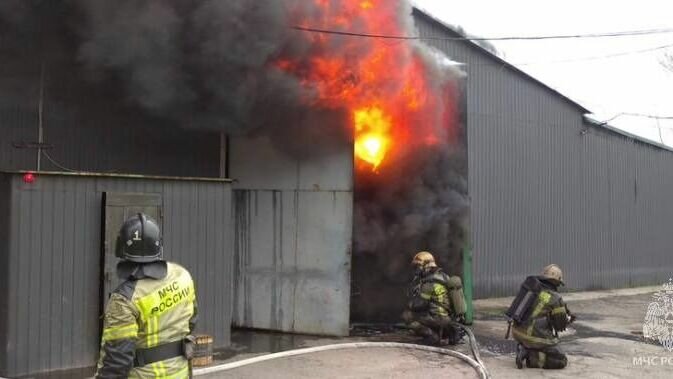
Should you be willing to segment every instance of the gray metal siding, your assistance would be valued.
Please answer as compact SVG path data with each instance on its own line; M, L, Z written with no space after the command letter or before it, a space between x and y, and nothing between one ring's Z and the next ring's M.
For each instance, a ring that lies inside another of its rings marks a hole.
M554 262L564 267L569 287L575 289L611 288L661 283L673 274L673 263L669 252L673 242L669 221L673 215L673 203L668 199L673 184L673 154L603 129L587 125L582 120L583 109L540 84L511 69L464 41L426 41L447 54L453 60L466 63L468 104L469 186L472 203L471 227L474 259L475 293L477 297L512 295L525 276L539 271L543 265ZM421 36L454 36L445 27L422 15L416 13L416 24Z
M9 250L8 238L9 232L9 214L10 192L9 179L0 175L0 289L6 289L9 285L9 264L8 260L9 256L8 250ZM8 322L9 303L8 305L9 298L4 294L0 294L0 342L7 341L8 329L7 320ZM0 352L0 368L7 367L7 355Z
M330 335L348 335L349 312L350 245L353 196L351 191L259 190L246 190L238 189L234 191L235 243L234 325L239 326L299 333Z
M8 316L0 320L9 327L2 344L7 363L0 368L0 376L16 376L46 371L93 366L98 353L99 341L102 191L158 193L162 195L164 208L165 258L183 264L192 274L197 286L200 316L198 331L214 335L216 346L228 346L230 337L232 252L230 244L231 216L231 189L229 183L86 177L72 177L41 175L33 185L24 184L20 175L2 175L1 178L11 177L10 229L8 258L9 284L3 295L8 301Z
M323 335L347 335L349 328L351 247L353 220L353 146L347 141L334 141L329 147L331 154L299 158L282 151L266 136L252 137L232 137L230 143L230 168L232 177L236 179L234 194L234 216L235 292L233 321L236 326Z

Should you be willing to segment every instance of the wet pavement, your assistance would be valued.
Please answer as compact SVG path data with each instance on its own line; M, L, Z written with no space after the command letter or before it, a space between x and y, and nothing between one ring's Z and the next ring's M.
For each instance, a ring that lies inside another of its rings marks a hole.
M642 328L648 306L652 299L651 295L656 288L640 291L634 290L597 292L592 295L585 293L569 294L564 296L570 308L577 315L577 320L567 331L560 334L561 340L560 348L568 355L569 364L565 370L549 370L528 369L518 370L514 364L515 343L511 341L505 345L497 343L495 349L489 346L489 339L502 339L506 331L506 321L502 315L508 302L495 300L478 302L476 315L475 332L482 343L484 360L495 378L627 378L635 376L646 378L673 378L673 352L668 351L656 342L643 339ZM621 292L628 295L620 296Z
M645 378L673 378L673 354L655 342L643 340L642 325L654 289L649 289L568 294L565 299L579 320L561 335L561 347L569 356L569 366L561 371L544 371L536 369L517 370L514 364L515 341L504 339L507 324L502 314L509 303L509 299L495 299L477 302L473 330L480 344L482 357L494 378L624 378L636 375ZM450 375L455 378L471 378L477 376L472 368L458 359L428 352L377 348L322 352L270 361L202 377L209 378L421 378ZM335 338L240 330L232 332L232 348L217 352L217 363L230 362L275 352L307 347L359 341L418 342L400 325L354 325L348 338ZM469 345L462 344L451 348L469 355Z

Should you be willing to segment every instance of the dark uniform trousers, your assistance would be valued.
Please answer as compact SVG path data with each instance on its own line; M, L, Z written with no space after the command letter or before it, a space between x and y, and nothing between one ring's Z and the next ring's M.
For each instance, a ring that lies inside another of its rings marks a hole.
M432 314L425 312L417 313L406 310L402 316L403 320L409 328L413 330L415 334L425 338L430 342L436 343L442 339L447 338L450 344L456 344L460 338L460 331L453 327L450 323L451 319L447 316L432 315Z
M567 365L567 356L557 347L550 347L542 349L528 349L528 357L526 365L530 368L557 369L564 369Z

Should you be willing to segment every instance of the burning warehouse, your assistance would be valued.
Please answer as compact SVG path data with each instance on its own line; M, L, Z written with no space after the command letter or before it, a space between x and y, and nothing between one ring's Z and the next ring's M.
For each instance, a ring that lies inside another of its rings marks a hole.
M453 29L405 3L379 0L303 1L71 1L7 0L0 3L0 169L0 259L5 293L0 298L0 375L14 377L67 369L91 370L99 350L101 309L115 285L113 247L115 235L124 217L140 210L153 215L163 226L166 258L182 264L194 273L202 316L198 331L214 336L216 348L228 346L231 326L314 334L347 335L350 321L397 321L413 252L430 249L449 273L463 274L463 257L474 255L474 289L477 296L512 295L521 277L552 257L568 269L574 288L616 287L658 282L671 268L664 252L670 244L663 230L669 205L664 200L670 152L586 121L587 110L457 34ZM418 35L428 40L379 38ZM329 31L357 31L356 35L333 34ZM646 259L637 259L631 252L640 250Z

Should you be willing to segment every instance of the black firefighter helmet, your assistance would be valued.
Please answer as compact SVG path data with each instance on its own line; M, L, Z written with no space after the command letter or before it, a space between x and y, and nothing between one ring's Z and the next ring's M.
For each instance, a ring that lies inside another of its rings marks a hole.
M115 255L119 258L130 261L140 263L147 263L161 260L163 248L160 229L156 221L142 213L139 213L126 220L120 229L116 244Z

